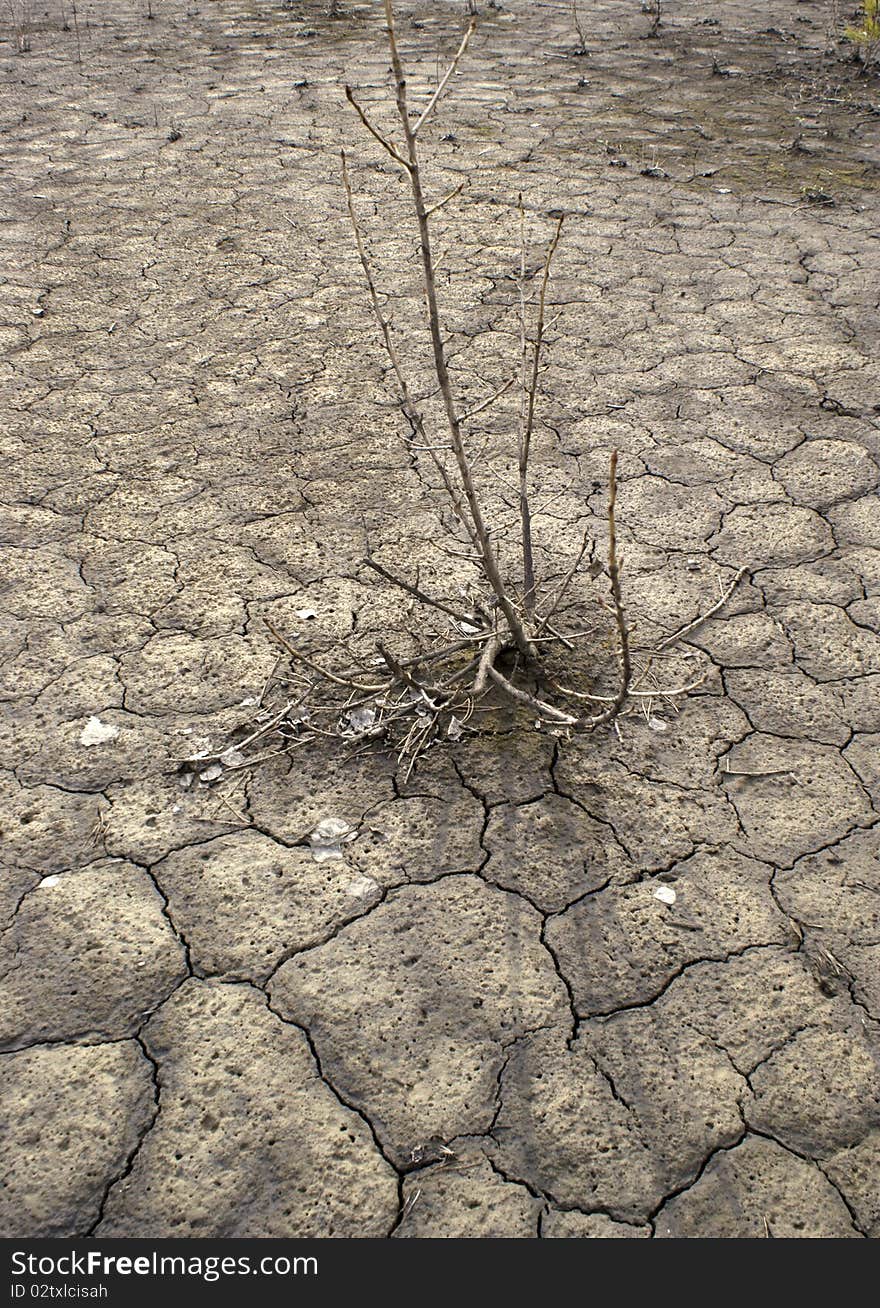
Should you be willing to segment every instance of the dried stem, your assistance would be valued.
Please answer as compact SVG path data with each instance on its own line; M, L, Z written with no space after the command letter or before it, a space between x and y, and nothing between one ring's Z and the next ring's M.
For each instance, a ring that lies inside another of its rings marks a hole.
M487 688L489 676L495 661L502 649L503 643L497 634L492 636L486 645L479 661L478 669L473 688L474 695L478 696L484 693Z
M288 640L280 634L265 616L263 621L273 637L291 656L294 660L300 662L321 677L337 685L363 692L375 693L384 689L384 685L362 685L347 677L341 676L324 667L290 644Z
M391 362L399 390L401 406L413 429L423 441L425 451L429 453L439 473L457 516L464 525L474 547L478 548L478 542L467 513L443 463L437 456L437 452L429 443L422 415L414 403L393 342L389 323L382 311L354 205L345 152L341 151L343 181L347 200L347 206L355 237L359 257L367 283L373 311L379 325L385 348Z
M545 259L541 284L533 349L532 371L526 387L525 413L520 432L519 447L519 494L523 567L523 606L526 618L530 620L534 614L535 583L531 528L531 513L528 491L528 469L534 421L541 352L545 323L545 304L551 264L560 238L563 220L560 215ZM524 303L521 290L523 353L525 349ZM525 244L522 239L521 275L524 276L524 260ZM523 210L520 196L521 230Z
M476 26L476 19L472 18L453 60L437 87L428 104L412 128L412 135L415 137L436 106L447 84L457 68L459 62L465 51Z
M748 571L747 567L743 565L736 573L730 584L722 594L718 601L704 613L660 642L656 648L661 651L667 648L695 630L721 609L730 597L741 579Z
M585 530L580 549L570 569L555 593L547 613L538 623L538 631L550 629L550 621L557 611L562 601L579 569L590 543L589 533Z
M632 670L629 643L629 634L623 606L620 583L620 571L616 543L616 520L615 516L617 483L616 476L618 453L615 449L610 458L608 520L609 532L608 571L619 641L620 665L620 679L619 688L614 700L607 709L591 720L589 725L594 727L610 721L616 717L626 702L632 676Z
M534 656L534 650L503 582L464 446L460 420L452 390L441 330L431 241L421 179L417 143L409 117L405 76L397 44L391 0L384 0L384 4L393 72L396 86L396 103L404 135L408 162L407 169L419 231L419 240L434 366L446 413L452 446L481 557L481 565L507 622L517 649L530 662Z
M412 595L422 603L445 613L457 622L471 626L475 624L474 614L465 615L449 606L444 602L428 595L418 587L395 575L371 557L367 557L364 561L367 566L378 573L397 587Z
M344 89L347 100L355 109L364 125L370 133L383 147L396 162L407 170L410 166L407 161L398 151L395 146L374 127L367 115L354 96L350 86L346 85Z
M578 49L575 53L579 55L583 55L587 54L586 36L582 24L579 12L577 0L572 0L572 16L579 43Z

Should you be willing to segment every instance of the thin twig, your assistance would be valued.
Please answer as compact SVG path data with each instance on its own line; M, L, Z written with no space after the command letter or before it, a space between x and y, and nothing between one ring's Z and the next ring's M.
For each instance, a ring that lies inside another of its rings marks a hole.
M577 726L579 722L578 718L559 709L522 690L507 679L493 666L489 666L487 675L510 697L542 718L561 724L573 727Z
M549 627L550 619L554 616L568 589L579 569L590 542L589 531L585 529L581 547L569 571L564 578L555 595L546 614L540 621L538 627L539 631Z
M415 137L434 109L447 84L457 68L459 62L465 51L476 26L476 19L472 18L453 60L433 94L428 104L419 117L412 129L412 136Z
M436 213L465 189L466 182L462 182L445 196L443 199L426 209L426 216L429 217Z
M620 682L617 694L608 708L591 720L589 725L593 727L609 722L617 716L626 701L632 675L629 645L629 636L621 594L619 565L616 547L616 521L615 516L617 481L616 476L618 453L615 449L610 458L608 516L609 538L609 554L608 569L619 641L620 667Z
M316 673L327 680L341 686L354 689L360 692L378 692L384 689L384 685L365 686L345 677L340 676L327 669L291 645L289 641L278 632L268 619L264 617L263 622L277 642L296 660L302 663Z
M534 343L532 372L526 388L526 412L520 435L519 448L519 483L523 562L523 604L526 617L530 619L534 611L535 583L531 531L531 515L528 492L528 468L534 420L541 351L543 341L546 294L552 260L560 238L564 216L560 216L545 258L539 301ZM522 215L522 201L520 197L520 206Z
M468 625L474 625L474 614L465 615L445 603L429 595L418 587L397 576L376 561L370 556L363 560L365 564L396 586L418 599L421 603L445 613L460 623Z
M401 408L415 431L423 440L427 450L429 443L422 416L411 396L391 335L390 325L382 311L354 205L345 152L341 151L343 180L348 210L354 233L359 257L368 287L371 303L399 388ZM474 547L479 549L479 543L466 511L444 465L434 450L429 450L434 464L438 470L457 517L463 524Z
M410 166L406 159L397 151L396 147L383 136L373 125L367 115L354 96L350 86L346 85L344 89L347 100L355 109L364 125L373 137L378 141L394 160L408 171Z
M721 609L730 597L741 579L748 571L748 566L743 566L737 572L729 585L717 602L704 613L660 642L657 647L657 651L662 651L701 625Z
M517 378L513 377L509 379L499 388L483 401L478 404L461 415L461 422L464 423L469 421L478 414L482 412L509 390Z
M471 469L464 446L459 416L453 395L440 322L431 241L422 188L417 146L409 116L405 76L397 44L391 0L384 0L384 6L392 65L396 86L396 102L404 134L409 165L408 172L419 231L419 242L434 364L447 417L453 451L481 556L482 568L508 623L514 641L523 656L529 660L533 659L533 649L522 623L511 602L501 575L473 480Z

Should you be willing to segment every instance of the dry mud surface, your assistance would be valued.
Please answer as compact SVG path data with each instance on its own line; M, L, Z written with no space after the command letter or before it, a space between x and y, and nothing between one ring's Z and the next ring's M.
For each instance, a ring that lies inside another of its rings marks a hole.
M608 452L619 448L626 599L638 638L649 645L694 620L745 567L731 601L686 639L711 659L711 677L693 694L585 738L561 741L513 718L427 758L405 786L383 757L346 761L313 747L247 772L231 790L183 780L174 762L246 725L277 658L262 618L324 650L343 634L367 641L401 617L401 599L363 573L363 524L386 557L448 570L431 478L403 451L345 215L335 153L345 141L381 278L399 297L402 335L418 278L403 189L394 165L357 129L340 87L350 80L383 123L387 63L377 3L329 23L320 5L163 0L81 4L78 34L35 3L30 54L2 44L2 389L2 934L3 1234L137 1236L871 1237L880 1233L880 871L878 217L880 86L825 47L830 3L673 3L657 40L634 2L588 5L588 53L578 55L567 4L511 2L485 11L455 95L425 133L432 195L469 185L437 221L457 384L478 398L503 379L515 338L516 194L522 189L536 251L564 211L536 474L554 498L540 526L550 554L602 525ZM432 84L462 25L462 4L416 3L400 13L415 94ZM342 861L315 862L303 836L327 815L358 829ZM502 448L504 416L487 420L486 439Z

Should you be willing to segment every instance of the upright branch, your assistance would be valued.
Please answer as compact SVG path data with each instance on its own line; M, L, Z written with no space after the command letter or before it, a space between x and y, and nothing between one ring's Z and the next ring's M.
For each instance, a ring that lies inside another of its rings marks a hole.
M608 569L619 644L620 668L620 679L617 695L608 708L590 721L589 725L595 727L611 720L617 716L626 701L632 678L632 671L628 628L622 598L620 579L620 566L617 552L616 521L617 465L618 453L615 449L610 458L608 520L609 536Z
M419 438L441 476L446 491L458 519L464 526L475 549L478 543L467 513L444 465L429 441L421 412L414 402L394 344L389 323L382 309L364 244L361 228L355 210L345 151L341 151L342 175L348 210L355 237L357 250L367 284L372 308L381 332L384 346L389 357L398 387L401 407L415 433Z
M572 17L578 40L578 46L574 53L581 56L588 54L585 32L581 20L577 0L572 0Z
M384 0L390 51L396 90L396 105L404 134L408 173L418 227L420 251L434 366L446 413L452 447L480 552L482 568L508 624L513 641L521 655L531 662L534 656L534 649L504 584L473 479L470 463L465 449L460 419L452 389L442 336L437 299L435 273L427 210L423 191L416 137L409 117L406 80L398 48L391 0Z
M449 67L439 83L427 105L412 128L412 135L415 137L436 106L447 85L457 68L461 58L465 52L476 26L476 18L472 17L458 49Z
M561 234L564 216L560 216L548 249L543 268L532 353L531 376L523 379L524 403L521 407L521 421L518 446L519 495L523 570L523 607L526 618L530 621L534 615L535 597L535 580L531 525L531 511L528 486L528 472L545 323L545 305L551 265ZM525 311L523 287L525 246L523 228L523 205L520 197L521 243L521 277L520 302L523 363L524 369L526 350Z

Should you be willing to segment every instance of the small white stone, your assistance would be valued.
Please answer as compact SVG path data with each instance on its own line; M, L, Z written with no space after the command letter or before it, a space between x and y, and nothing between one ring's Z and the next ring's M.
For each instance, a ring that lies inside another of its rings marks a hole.
M654 897L666 905L670 906L674 904L677 898L676 892L671 886L664 884L660 884L653 892Z
M341 860L343 856L341 845L354 838L355 831L346 821L330 816L321 820L308 836L313 858L318 862Z
M81 744L87 747L97 746L111 742L119 736L121 730L115 725L102 723L98 717L90 717L79 738Z
M348 895L358 899L366 899L371 898L379 892L380 888L377 882L368 876L364 875L351 882L346 888L346 892Z

